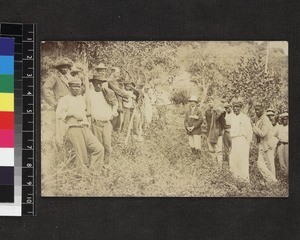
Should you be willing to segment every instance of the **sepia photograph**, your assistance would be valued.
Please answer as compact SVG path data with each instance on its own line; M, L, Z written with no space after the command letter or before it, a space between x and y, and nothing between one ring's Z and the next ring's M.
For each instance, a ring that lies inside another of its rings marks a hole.
M43 197L289 197L289 134L288 77L288 42L282 41L42 41L40 47L41 63L41 192Z

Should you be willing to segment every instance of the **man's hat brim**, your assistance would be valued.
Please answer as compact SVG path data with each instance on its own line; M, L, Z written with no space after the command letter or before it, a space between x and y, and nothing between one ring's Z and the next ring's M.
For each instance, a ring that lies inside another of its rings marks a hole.
M74 84L80 84L81 86L82 82L79 80L72 80L68 82L69 85Z
M283 113L278 116L281 118L289 117L288 113Z
M106 79L96 79L92 78L94 79L89 79L90 82L96 82L94 81L103 82L108 82L108 80Z
M59 64L54 67L58 69L60 68L65 67L72 67L72 64L68 63L61 63L63 64Z

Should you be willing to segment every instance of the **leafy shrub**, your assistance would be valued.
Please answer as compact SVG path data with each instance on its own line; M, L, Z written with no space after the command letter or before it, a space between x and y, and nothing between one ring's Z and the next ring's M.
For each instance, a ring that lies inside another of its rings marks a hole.
M187 89L178 89L174 90L172 95L171 100L174 104L178 105L180 104L184 105L187 104L189 99L190 93Z

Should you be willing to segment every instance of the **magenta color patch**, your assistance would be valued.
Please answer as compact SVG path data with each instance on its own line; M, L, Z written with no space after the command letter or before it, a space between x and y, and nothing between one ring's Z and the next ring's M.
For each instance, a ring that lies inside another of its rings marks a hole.
M4 129L0 129L0 147L9 147L13 148L14 146L14 130Z

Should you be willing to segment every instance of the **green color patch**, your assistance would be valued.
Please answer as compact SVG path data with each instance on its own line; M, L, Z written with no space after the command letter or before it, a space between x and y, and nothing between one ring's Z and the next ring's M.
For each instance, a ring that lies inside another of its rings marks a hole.
M0 92L5 93L13 93L14 91L14 76L12 75L0 75Z

